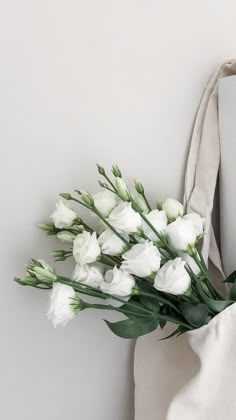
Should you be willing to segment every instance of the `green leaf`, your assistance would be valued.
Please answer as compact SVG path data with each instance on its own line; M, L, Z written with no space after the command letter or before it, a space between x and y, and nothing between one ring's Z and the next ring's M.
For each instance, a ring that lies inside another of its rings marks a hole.
M224 283L234 283L236 279L236 270L232 272L224 281Z
M157 341L162 341L166 340L175 336L177 336L187 331L188 330L181 326L178 326L172 333L167 336L160 339Z
M182 314L187 321L193 326L197 328L203 325L205 322L209 312L209 308L206 304L202 303L192 304L194 303L182 303L180 307Z
M154 298L142 296L141 294L140 298L140 302L143 307L149 310L154 314L156 314L158 313L160 309L160 305L155 297Z
M231 300L236 301L236 281L235 281L230 290L230 294L229 295L230 299L233 299Z
M159 323L157 318L152 318L150 319L149 317L144 320L136 319L137 320L132 319L128 319L113 323L110 322L105 320L105 321L107 325L113 333L122 338L131 339L144 335L153 331L157 328L158 324Z
M202 283L198 282L196 284L197 290L199 293L204 302L208 305L211 310L217 313L219 313L221 312L227 307L233 303L235 303L231 300L215 300L213 299L208 297L204 291L202 285Z

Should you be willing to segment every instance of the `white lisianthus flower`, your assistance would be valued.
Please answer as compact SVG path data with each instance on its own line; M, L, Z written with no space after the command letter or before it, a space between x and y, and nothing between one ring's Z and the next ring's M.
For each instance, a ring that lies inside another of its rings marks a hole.
M191 212L193 213L186 214L183 218L184 220L188 220L191 221L195 230L197 238L202 236L204 232L205 218L203 218L197 213Z
M154 282L154 286L157 290L175 295L180 295L185 293L189 288L191 283L191 279L187 272L185 268L185 262L179 257L172 260L170 260L161 267L156 276Z
M62 326L66 325L69 321L73 319L77 311L73 307L72 303L74 302L71 300L76 298L76 294L73 288L70 286L59 283L54 283L53 288L51 293L51 297L50 308L47 314L48 319L52 321L54 327Z
M108 294L122 297L126 297L131 295L134 287L135 285L135 281L134 277L125 271L116 267L115 266L113 270L109 270L107 271L105 276L105 280L101 285L100 287L103 292Z
M160 211L156 209L151 211L146 215L145 216L153 226L155 228L158 233L164 233L167 227L167 217L165 211ZM158 240L157 236L144 220L142 220L142 227L145 234L149 239L153 241L157 241Z
M101 250L103 254L112 255L120 255L127 250L127 247L121 239L114 233L110 229L106 229L98 238L98 241L101 248ZM123 234L124 238L128 241L129 238L127 234Z
M94 201L95 206L104 217L108 217L113 208L117 205L118 201L117 196L111 192L107 190L106 190L99 192L92 195L92 197Z
M123 254L123 259L126 260L122 263L121 268L132 274L136 275L140 277L147 277L158 271L160 267L161 259L160 253L158 249L154 246L152 242L148 241L144 241L146 242L142 244L137 244L133 246L130 250Z
M60 228L61 229L72 226L72 225L74 221L77 217L76 213L72 210L60 200L56 205L56 209L50 217L51 217L54 223L56 228Z
M183 252L188 250L189 246L194 246L197 238L196 232L191 221L182 219L183 218L178 218L177 220L169 224L165 232L170 244L175 250L179 251L183 251Z
M115 180L115 186L118 192L118 193L122 200L127 201L129 198L129 192L128 188L126 184L121 177L116 177Z
M135 191L132 195L133 198L140 211L145 214L148 213L149 209L143 196L140 194L136 192Z
M90 233L86 231L82 233L77 235L74 241L73 250L73 255L77 263L81 264L80 265L92 263L96 261L97 257L101 254L101 250L97 239L96 232Z
M198 275L200 273L200 269L195 261L189 254L183 253L182 255L181 253L181 258L185 261L193 272L194 274Z
M183 205L178 201L177 200L172 198L167 198L162 205L162 209L165 210L167 216L169 220L174 220L183 215L184 211Z
M76 235L71 232L66 231L62 231L56 234L57 238L63 242L69 243L73 243L74 239L75 239Z
M84 284L92 287L99 288L104 279L103 275L104 271L102 266L98 264L94 263L95 264L89 264L81 265L77 264L74 271L73 276L74 280Z
M131 203L125 202L118 204L112 211L109 216L107 220L113 227L119 231L125 232L128 233L138 233L138 231L141 226L141 217L138 213L134 211L131 205Z

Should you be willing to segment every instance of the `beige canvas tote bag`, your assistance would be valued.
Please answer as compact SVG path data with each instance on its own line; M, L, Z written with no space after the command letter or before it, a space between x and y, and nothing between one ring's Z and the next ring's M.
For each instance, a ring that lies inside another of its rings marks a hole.
M236 379L232 383L236 362L236 354L234 350L236 346L236 305L232 305L207 325L193 332L165 341L158 341L162 337L168 335L171 325L164 332L157 331L138 339L135 347L134 368L135 390L135 420L232 420L236 418L236 399L232 384L236 384ZM218 116L218 79L236 74L236 61L231 60L223 64L211 78L204 92L197 114L193 130L186 172L184 202L187 212L196 211L206 218L206 226L203 244L203 252L205 260L210 263L216 281L220 287L223 274L220 256L211 222L214 199L220 160L220 146Z

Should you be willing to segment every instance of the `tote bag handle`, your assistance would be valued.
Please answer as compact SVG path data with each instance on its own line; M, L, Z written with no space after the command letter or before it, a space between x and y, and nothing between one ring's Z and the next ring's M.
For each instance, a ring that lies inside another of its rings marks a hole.
M222 65L212 76L204 92L196 117L192 134L191 142L186 171L185 180L184 205L187 212L196 212L206 219L205 232L203 238L202 251L205 261L212 264L216 273L215 278L221 281L224 275L219 251L211 221L220 162L220 144L218 114L218 82L219 78L225 77L236 74L236 61L230 60Z

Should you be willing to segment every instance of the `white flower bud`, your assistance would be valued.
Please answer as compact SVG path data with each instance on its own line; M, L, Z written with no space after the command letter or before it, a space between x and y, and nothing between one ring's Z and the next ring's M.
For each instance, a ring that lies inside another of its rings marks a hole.
M106 190L99 192L92 195L94 202L95 206L98 210L104 217L108 217L113 208L118 204L118 200L115 194L107 190Z
M72 226L73 223L77 216L75 212L73 210L69 209L67 205L66 205L60 200L56 205L56 209L52 215L51 216L52 219L56 227L61 229Z
M132 275L131 275L125 271L116 267L115 266L113 270L108 270L105 276L105 280L101 285L101 290L105 293L117 296L126 297L131 295L134 287L135 285L135 280Z
M158 271L160 267L161 259L160 253L156 246L154 246L152 242L146 241L142 244L138 244L134 245L131 249L124 254L123 255L124 262L122 263L121 268L132 274L136 275L140 277L147 277L152 275Z
M167 219L165 211L160 211L156 209L150 212L146 215L145 216L155 229L158 233L164 233L167 227ZM145 234L149 239L153 241L157 241L158 239L157 235L155 233L147 223L143 220L142 223L142 227Z
M185 263L182 259L178 257L173 260L170 260L161 267L156 276L154 282L154 286L157 290L175 295L180 295L185 293L189 288L191 283L191 279L187 272L185 268Z
M175 199L169 198L167 199L166 199L162 205L162 209L165 210L167 216L169 220L174 220L180 216L182 216L184 211L183 205Z
M168 239L170 244L175 250L185 252L183 251L188 251L189 247L190 247L194 246L197 238L195 230L192 224L189 220L185 220L179 217L176 221L168 225L166 230L165 233Z
M73 255L77 263L81 264L81 265L90 263L95 262L97 258L101 253L100 247L97 239L96 232L90 233L86 231L82 233L77 235L74 241L73 251Z
M50 308L47 315L48 319L52 321L54 327L63 326L67 324L71 319L73 319L78 309L76 311L74 308L72 299L76 299L76 294L73 288L67 285L59 283L54 283L52 291L51 296Z
M127 247L121 239L114 233L109 229L107 229L99 236L98 241L100 245L102 253L108 255L120 255L127 250ZM127 234L123 234L123 237L128 241L129 238Z
M132 209L131 203L124 202L122 203L121 203L113 209L107 220L113 227L119 231L125 232L128 233L138 233L139 229L141 226L141 218L139 214Z

